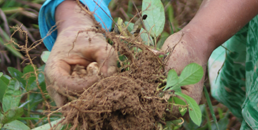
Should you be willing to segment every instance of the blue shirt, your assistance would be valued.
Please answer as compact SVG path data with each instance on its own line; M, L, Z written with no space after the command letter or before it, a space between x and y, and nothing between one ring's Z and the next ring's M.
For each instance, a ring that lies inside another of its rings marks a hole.
M57 6L65 0L46 0L44 4L42 6L40 10L38 19L39 21L39 29L41 37L42 38L45 45L48 50L51 51L57 37L57 31L54 26L56 25L55 16L55 11ZM109 4L111 0L79 0L85 5L86 5L91 12L95 12L94 15L95 19L101 24L104 29L110 30L112 26L111 14L108 8L108 4ZM56 30L52 32L51 31L51 30Z

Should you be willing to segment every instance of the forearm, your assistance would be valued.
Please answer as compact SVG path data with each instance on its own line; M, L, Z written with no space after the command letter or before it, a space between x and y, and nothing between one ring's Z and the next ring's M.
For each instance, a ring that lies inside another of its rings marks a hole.
M74 30L78 30L85 26L93 26L94 24L92 19L89 14L88 14L83 10L81 9L75 0L73 1L65 1L60 4L57 8L56 11L56 16L55 14L56 21L58 24L57 28L58 32L58 34L64 30L65 29L70 28Z
M203 2L201 7L196 15L191 21L182 31L186 33L191 32L194 36L195 38L200 39L206 40L206 42L203 42L207 45L202 45L203 49L209 54L217 47L220 45L232 36L251 20L258 12L258 1L254 0L207 0Z

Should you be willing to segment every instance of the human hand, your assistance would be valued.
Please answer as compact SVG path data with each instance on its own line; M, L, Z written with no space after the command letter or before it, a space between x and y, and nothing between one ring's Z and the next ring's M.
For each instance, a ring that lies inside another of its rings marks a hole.
M101 33L97 33L93 31L80 31L83 30L92 30L92 27L86 26L80 27L70 27L64 30L59 34L50 54L49 58L46 64L45 70L47 89L50 95L55 102L58 107L64 105L67 101L68 94L79 94L92 85L100 79L100 74L105 77L113 74L116 70L116 54L113 48L106 41L105 37ZM80 77L76 76L72 76L72 68L76 65L80 65L87 69L88 72L86 76ZM91 68L87 65L91 64Z
M173 69L179 74L181 73L185 66L186 66L191 63L196 63L202 66L205 73L206 68L206 64L209 56L210 54L205 50L207 50L206 45L207 45L205 40L199 39L190 33L181 31L177 33L170 36L165 42L162 48L163 51L167 50L168 48L171 49L170 56L168 60L165 68L167 71L171 69ZM206 76L203 76L202 80L196 84L192 85L182 86L181 89L184 94L188 95L194 99L197 103L199 103L201 99L203 89L204 77ZM180 112L174 109L172 114L168 114L168 119L174 119L174 116L178 116Z

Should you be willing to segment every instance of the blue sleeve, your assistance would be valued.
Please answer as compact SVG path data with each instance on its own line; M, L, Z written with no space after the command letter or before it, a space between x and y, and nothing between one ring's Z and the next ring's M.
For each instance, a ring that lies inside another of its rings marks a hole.
M55 18L55 11L57 6L65 0L46 0L44 4L42 6L39 13L39 19L38 17L39 23L39 27L41 38L44 38L43 42L48 50L51 51L57 37L57 30L54 31L49 34L48 35L49 31L56 29L52 27L54 27L56 23ZM109 10L108 8L108 4L109 4L111 0L79 0L85 5L87 5L88 9L93 12L95 12L94 15L95 19L101 24L104 29L109 30L111 29L112 25L111 15Z

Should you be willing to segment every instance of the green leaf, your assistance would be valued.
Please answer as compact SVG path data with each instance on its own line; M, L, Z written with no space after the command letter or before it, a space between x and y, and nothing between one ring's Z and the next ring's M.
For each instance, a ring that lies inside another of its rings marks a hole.
M211 130L210 126L208 125L212 123L211 122L207 116L209 116L209 112L207 115L207 113L206 109L207 111L205 104L201 104L203 105L199 105L199 107L202 113L202 119L204 122L203 121L201 127L197 126L192 120L186 121L185 122L183 125L185 130Z
M11 67L8 67L7 69L10 75L14 78L15 78L21 83L21 87L24 88L25 88L26 84L26 81L22 78L23 74L23 73L16 69Z
M23 115L24 111L23 108L21 108L15 107L17 108L12 108L5 113L4 114L1 118L0 116L0 123L5 124L15 120Z
M142 5L142 12L143 10L142 16L145 15L147 15L147 18L143 21L146 28L149 33L154 37L158 37L162 32L164 28L165 22L165 16L164 7L161 1L162 0L143 0Z
M202 66L199 65L195 63L191 63L185 67L181 73L181 76L180 74L178 85L181 86L187 85L194 84L198 83L202 78L204 73Z
M0 71L0 78L3 74L2 71L1 73Z
M165 88L164 89L164 90L168 89L168 88L173 86L178 83L179 79L178 81L178 76L175 70L171 69L172 70L169 70L167 78L167 83Z
M6 90L9 83L9 78L8 80L5 76L1 75L0 78L0 102L2 102L2 99Z
M50 54L50 51L43 51L42 55L41 53L41 58L44 63L46 63L48 58Z
M6 90L6 91L3 97L2 107L4 112L6 112L10 109L18 107L21 97L22 92L20 90L20 86L19 82L15 79L11 79L7 89Z
M177 97L173 97L174 101L175 104L186 105L186 103L181 99ZM184 116L187 111L187 108L185 108L179 107L179 111L182 116Z
M191 119L196 125L200 126L200 125L202 121L202 114L200 109L198 105L194 99L193 99L189 96L179 92L175 92L175 94L185 99L189 106L189 114Z
M16 120L13 121L7 124L5 124L3 128L5 128L9 130L30 130L30 128L26 125L20 121Z
M26 85L25 89L28 91L32 90L33 88L37 87L36 82L35 83L36 78L34 74L34 68L30 65L26 65L28 66L24 67L23 72L23 77L25 81L26 79Z

